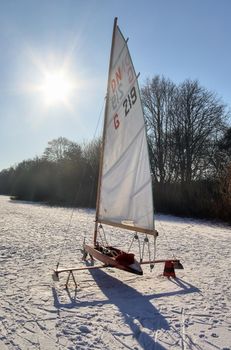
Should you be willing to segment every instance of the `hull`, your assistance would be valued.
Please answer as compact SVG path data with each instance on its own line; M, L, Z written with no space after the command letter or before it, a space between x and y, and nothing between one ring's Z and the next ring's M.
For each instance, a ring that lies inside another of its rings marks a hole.
M96 246L90 246L85 244L84 246L84 250L92 257L100 261L107 266L116 268L135 274L139 275L143 275L143 272L141 267L138 261L134 258L134 254L129 254L123 251L113 247L109 246L103 247L98 245Z

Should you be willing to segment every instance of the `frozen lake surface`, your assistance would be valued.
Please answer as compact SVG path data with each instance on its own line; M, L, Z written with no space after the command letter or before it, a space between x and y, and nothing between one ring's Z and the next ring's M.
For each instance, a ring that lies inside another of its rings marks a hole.
M162 276L163 264L156 265L151 273L149 266L144 266L144 276L132 275L121 271L110 269L75 272L79 286L76 292L72 283L67 291L64 287L67 274L61 275L60 282L53 282L51 276L57 262L60 261L60 268L80 265L81 255L80 250L84 237L91 243L94 226L94 210L60 208L22 202L10 201L8 197L0 196L0 333L0 350L11 349L47 350L60 349L78 350L99 349L117 350L124 349L175 349L218 349L227 350L231 348L231 230L228 226L212 222L162 215L156 216L156 228L159 232L156 258L181 258L185 270L176 270L177 278L169 280ZM131 240L131 235L117 230L113 234L112 243L118 243L125 248Z

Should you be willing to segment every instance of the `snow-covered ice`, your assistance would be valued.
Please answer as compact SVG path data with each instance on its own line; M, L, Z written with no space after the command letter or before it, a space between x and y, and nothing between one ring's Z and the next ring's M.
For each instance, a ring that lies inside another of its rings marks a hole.
M76 292L71 282L69 290L65 290L66 273L60 276L60 282L53 282L51 276L57 262L60 261L59 268L79 265L81 258L80 250L84 237L91 243L94 226L94 210L60 208L22 202L10 201L8 197L0 195L0 350L38 349L42 350L65 349L73 350L102 349L116 350L125 349L204 349L231 349L231 247L231 230L226 224L162 215L156 215L156 227L160 234L157 243L157 258L172 258L172 254L181 259L185 270L176 270L177 279L168 279L162 276L163 264L156 265L151 273L149 266L144 266L144 276L138 276L117 270L109 269L75 272L78 288ZM132 236L116 229L112 243L119 242L124 248Z

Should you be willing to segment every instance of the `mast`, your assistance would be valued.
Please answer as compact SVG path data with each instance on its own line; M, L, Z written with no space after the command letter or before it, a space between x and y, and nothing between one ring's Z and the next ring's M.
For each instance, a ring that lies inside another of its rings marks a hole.
M98 185L97 190L96 211L95 221L94 236L94 245L96 245L97 238L98 220L99 209L100 197L101 188L102 172L103 165L104 149L105 144L106 124L106 120L108 108L108 98L109 90L110 78L110 74L112 63L112 57L114 45L115 32L116 30L118 17L115 17L114 20L111 49L108 73L107 90L106 101L104 113L104 118L103 135L102 146L100 158L99 172Z

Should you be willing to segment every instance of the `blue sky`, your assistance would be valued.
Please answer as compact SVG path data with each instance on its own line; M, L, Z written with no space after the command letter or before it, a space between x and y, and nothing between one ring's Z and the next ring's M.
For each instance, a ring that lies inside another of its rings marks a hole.
M97 123L104 101L113 23L114 16L118 16L118 23L125 37L129 37L129 46L136 70L141 74L139 79L141 85L149 77L159 74L169 78L177 84L188 78L198 79L201 85L214 92L227 104L231 107L231 67L230 63L231 49L231 0L116 0L0 0L0 7L0 159L0 169L7 168L23 160L33 158L42 154L49 140L62 136L79 143L93 139ZM75 87L68 98L68 104L59 102L50 105L46 104L44 95L37 88L43 84L44 73L64 68Z

